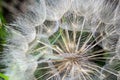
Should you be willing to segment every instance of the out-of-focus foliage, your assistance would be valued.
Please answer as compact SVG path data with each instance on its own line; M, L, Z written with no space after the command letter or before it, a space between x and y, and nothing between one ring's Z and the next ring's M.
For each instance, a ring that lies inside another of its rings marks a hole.
M0 0L0 59L2 59L3 52L2 54L3 48L4 47L1 45L5 43L5 39L7 35L6 32L4 25L6 21L5 21L2 10L1 1L3 0ZM3 71L2 69L6 66L4 66L0 64L0 72L4 72Z

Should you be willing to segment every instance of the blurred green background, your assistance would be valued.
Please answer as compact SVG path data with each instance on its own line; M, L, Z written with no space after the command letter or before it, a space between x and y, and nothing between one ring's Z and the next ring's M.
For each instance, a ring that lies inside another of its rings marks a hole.
M3 53L3 48L2 44L6 43L5 42L5 39L7 35L6 32L4 25L5 25L6 21L3 15L2 1L3 0L0 0L0 62L1 60L3 55L2 51ZM0 73L4 72L3 69L5 66L2 64L0 64Z

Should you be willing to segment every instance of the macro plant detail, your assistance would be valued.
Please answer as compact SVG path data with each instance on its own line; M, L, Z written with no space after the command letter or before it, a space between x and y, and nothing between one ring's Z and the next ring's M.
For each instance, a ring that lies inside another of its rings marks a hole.
M6 65L5 71L5 75L9 76L9 80L110 80L111 78L114 80L120 80L120 66L119 39L119 31L118 33L119 27L119 13L119 0L113 0L115 1L109 0L36 0L31 2L29 5L27 3L27 11L23 13L10 23L6 25L4 25L8 34L6 38L6 42L7 43L3 44L4 48L4 57L2 61L0 61Z
M71 25L60 25L64 27L64 29L60 28L59 27L58 32L54 33L48 40L48 41L52 39L54 40L47 43L41 40L37 41L44 47L39 50L43 50L42 54L44 55L48 55L48 53L51 57L48 59L42 62L43 61L38 61L39 63L43 63L47 65L48 66L41 67L39 68L38 66L38 70L40 70L44 69L48 70L46 73L37 78L39 80L39 78L45 78L45 80L55 79L56 80L100 80L104 78L106 74L102 74L101 70L103 70L107 72L116 76L118 76L118 73L113 72L107 69L102 68L105 63L105 61L109 60L112 58L111 55L115 55L115 52L111 52L101 48L97 50L95 48L105 39L115 33L115 30L111 30L111 33L108 35L101 33L95 37L94 36L98 29L102 23L100 21L95 28L95 31L93 32L85 30L84 25L85 27L85 20L82 18L83 19L82 26L79 27L81 29L79 30L74 29L78 27L79 26L75 26L78 24L71 23ZM47 51L47 49L44 50L42 49L44 48L48 48L51 49L51 52ZM67 28L70 27L70 30ZM53 56L53 57L51 56L52 54ZM44 76L48 76L46 77ZM100 75L102 76L99 76Z

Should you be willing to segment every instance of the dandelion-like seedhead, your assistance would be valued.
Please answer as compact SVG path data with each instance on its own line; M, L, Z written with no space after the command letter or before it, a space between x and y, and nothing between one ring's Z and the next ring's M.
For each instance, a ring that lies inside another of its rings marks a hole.
M119 21L119 17L115 16L119 14L119 2L118 0L111 2L112 1L100 0L65 0L67 1L61 0L35 0L32 5L28 6L28 11L20 16L14 21L7 26L6 27L7 31L12 35L8 35L6 44L4 44L5 48L4 52L6 57L3 60L7 67L5 74L9 76L10 80L24 80L106 80L110 79L109 76L114 77L115 80L119 79L120 75L119 70L119 58L120 60L119 51L119 33L117 32Z
M45 78L45 80L53 79L57 80L100 80L106 77L104 73L100 72L103 70L107 72L116 76L118 76L118 74L107 69L104 69L103 66L105 65L106 61L110 60L115 54L115 52L109 51L103 48L98 48L99 44L104 40L110 36L116 31L111 29L111 33L107 35L100 32L97 32L100 34L96 36L94 36L98 29L101 25L102 24L101 22L97 22L97 26L95 27L94 32L86 30L85 29L85 18L81 17L79 20L83 19L79 25L81 25L80 27L74 22L69 23L69 25L65 24L67 22L62 22L64 23L60 25L63 28L59 28L58 31L48 38L49 43L39 40L39 43L44 47L40 49L47 48L51 49L52 53L48 51L46 50L48 49L43 50L43 55L48 54L55 56L57 56L56 57L50 57L49 59L42 62L40 61L37 62L42 63L43 63L47 65L48 66L41 67L36 70L40 70L44 69L48 71L47 72L36 79L44 78L44 76ZM76 29L76 28L80 28L81 29ZM78 19L77 22L79 22ZM64 20L66 20L65 18ZM52 39L54 40L51 40ZM96 49L97 48L99 49Z

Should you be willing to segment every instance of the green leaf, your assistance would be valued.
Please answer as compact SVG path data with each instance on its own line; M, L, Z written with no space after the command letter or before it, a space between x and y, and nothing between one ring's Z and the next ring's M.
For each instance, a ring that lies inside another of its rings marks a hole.
M8 80L8 76L4 75L5 74L0 73L0 80Z

